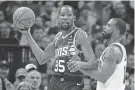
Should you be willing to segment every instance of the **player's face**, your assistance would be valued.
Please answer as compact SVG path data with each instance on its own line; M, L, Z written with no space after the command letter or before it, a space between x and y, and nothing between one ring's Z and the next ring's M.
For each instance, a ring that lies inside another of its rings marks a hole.
M34 70L34 71L29 72L28 77L28 81L31 85L31 88L39 88L39 87L41 83L41 74L38 72Z
M62 7L59 13L58 20L59 18L59 23L62 30L67 30L71 27L72 27L73 24L75 20L75 16L74 15L71 7Z
M112 35L115 29L114 28L114 24L116 23L115 20L112 19L107 23L108 24L103 27L103 32L102 33L104 38L107 39L111 38Z

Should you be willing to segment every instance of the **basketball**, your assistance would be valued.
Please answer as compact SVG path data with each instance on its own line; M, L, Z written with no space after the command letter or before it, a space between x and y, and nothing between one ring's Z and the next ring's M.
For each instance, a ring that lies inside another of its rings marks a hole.
M17 29L22 30L27 30L32 27L35 22L35 14L34 13L30 8L26 7L21 7L17 9L13 14L13 24Z

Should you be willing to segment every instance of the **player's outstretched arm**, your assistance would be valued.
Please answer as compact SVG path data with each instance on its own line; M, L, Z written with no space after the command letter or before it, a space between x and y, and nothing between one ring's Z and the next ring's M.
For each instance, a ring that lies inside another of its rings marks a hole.
M37 45L30 32L30 29L26 31L21 31L19 30L22 34L26 36L28 43L30 46L39 64L44 64L45 63L53 57L54 55L55 50L54 49L54 43L52 42L49 44L47 46L44 51Z
M99 70L85 70L81 69L81 70L84 74L89 76L103 83L105 83L112 75L113 74L116 67L116 64L120 63L122 59L122 53L120 49L116 46L112 46L108 51L109 52L106 52L103 58L101 59L103 59L102 63L99 63Z

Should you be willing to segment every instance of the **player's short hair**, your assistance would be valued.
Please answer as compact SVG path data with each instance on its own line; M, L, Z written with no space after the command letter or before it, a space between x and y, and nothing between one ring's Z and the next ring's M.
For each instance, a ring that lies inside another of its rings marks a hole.
M70 7L72 9L73 15L75 15L75 11L73 7L69 5L63 5L65 6L61 6L59 9L58 15L59 13L60 15L61 8L64 7Z
M122 35L125 34L126 30L126 24L122 19L118 18L111 18L116 21L115 25L118 30L120 30L120 34Z

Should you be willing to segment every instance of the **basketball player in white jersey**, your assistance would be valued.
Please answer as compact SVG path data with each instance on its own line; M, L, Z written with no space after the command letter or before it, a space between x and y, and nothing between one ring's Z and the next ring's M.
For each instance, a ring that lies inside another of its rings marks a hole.
M95 90L124 90L125 88L124 78L125 76L126 71L127 57L125 48L120 42L121 38L124 34L126 30L126 25L124 21L120 19L116 18L112 18L107 24L104 28L103 31L104 39L105 37L108 41L108 46L103 52L100 57L100 59L98 62L96 59L90 64L89 65L84 62L74 61L68 62L68 66L70 71L74 72L78 70L79 70L84 73L84 74L89 76L97 80L97 89Z

